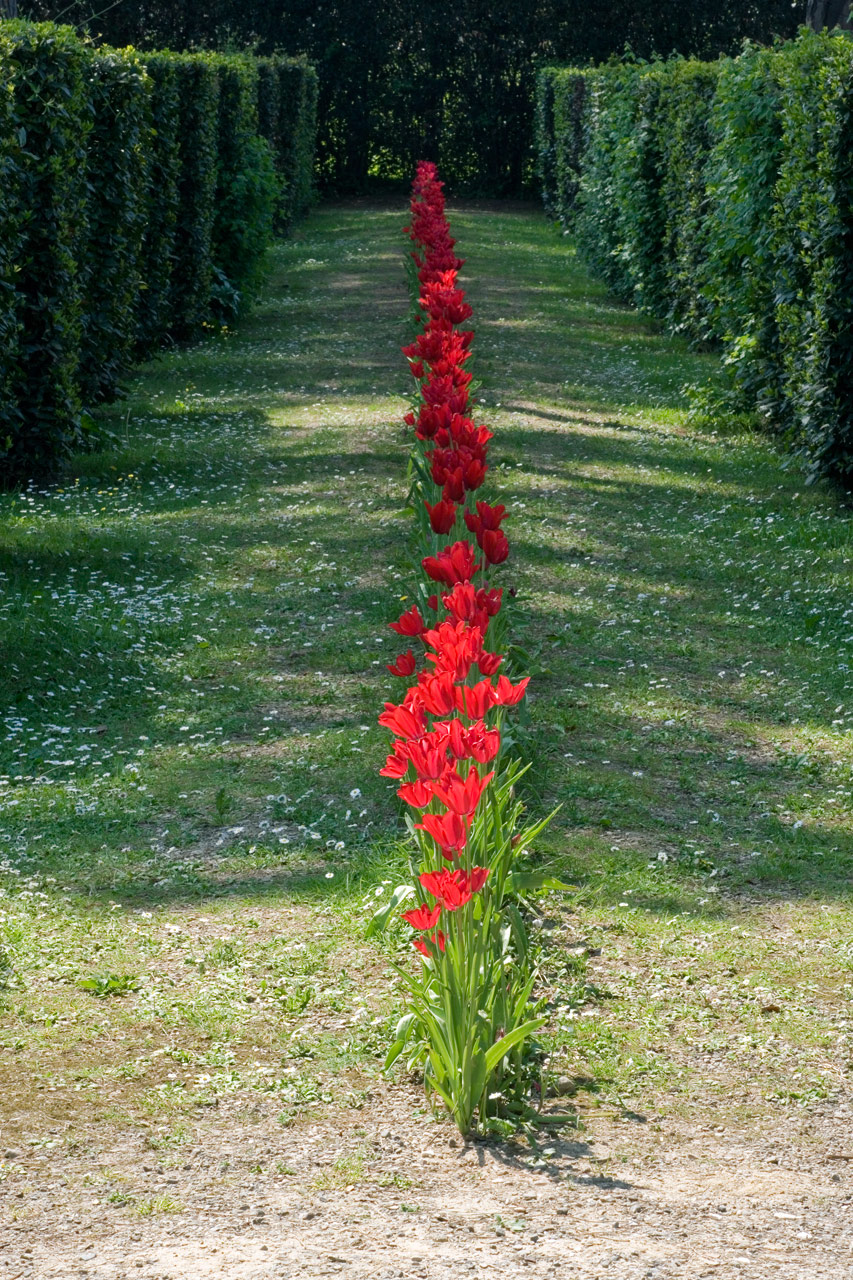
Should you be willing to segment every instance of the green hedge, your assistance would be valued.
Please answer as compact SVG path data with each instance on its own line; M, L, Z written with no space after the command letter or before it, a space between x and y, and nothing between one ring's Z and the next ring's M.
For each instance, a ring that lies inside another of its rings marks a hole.
M273 236L273 219L279 191L270 145L259 133L258 110L259 75L255 60L247 57L217 58L219 91L218 114L217 179L212 237L212 253L216 280L221 292L214 288L214 296L223 318L233 318L243 300L252 297L261 281L264 253Z
M803 31L796 40L765 49L747 46L739 57L708 63L679 59L653 63L617 62L584 71L548 68L540 74L536 140L546 209L574 234L590 266L617 293L696 342L719 344L731 374L736 405L758 414L803 457L809 478L830 474L853 483L853 43L847 34Z
M781 136L779 172L775 187L774 216L776 275L776 317L781 355L786 421L799 450L808 460L812 474L836 473L853 483L853 40L825 34L805 38L786 48L779 65Z
M314 179L317 121L318 79L316 69L303 58L274 57L258 58L258 102L259 132L269 143L280 184L279 198L275 214L276 230L286 231L292 223L307 211L314 197Z
M738 58L721 64L717 90L711 109L711 130L714 141L707 167L706 267L702 286L711 314L711 326L723 345L737 400L748 407L753 406L769 421L778 421L783 411L780 352L775 310L775 238L773 214L781 145L781 119L777 77L778 55L770 49L750 47Z
M145 223L150 125L150 88L143 64L131 55L108 52L91 57L86 68L88 98L92 115L92 129L88 140L86 221L78 252L78 276L82 292L83 324L77 378L83 403L89 405L115 398L122 377L131 361L136 333L136 305L140 290L141 247Z
M12 346L4 361L4 401L0 408L0 459L5 475L16 477L48 468L54 460L83 443L77 376L81 337L81 307L76 255L86 212L86 147L91 121L86 73L91 57L69 29L12 21L0 23L0 62L7 78L5 135L6 169L3 198L6 209L0 242L13 245L11 286L12 314L3 327L11 331Z
M178 82L178 201L170 292L171 332L177 339L188 339L197 335L210 318L210 303L214 282L212 247L217 176L216 152L218 139L217 116L219 87L215 61L208 55L178 55L175 60Z
M581 174L581 160L584 150L584 108L588 81L584 73L576 70L544 67L538 73L535 117L537 168L546 212L568 226L571 222Z
M655 124L658 133L661 161L661 197L662 267L664 282L665 319L673 329L696 341L707 341L714 337L709 306L702 287L706 272L707 167L713 140L711 129L711 106L716 90L721 64L676 60L667 64L661 75Z
M170 340L194 338L208 326L233 317L258 288L276 214L281 227L306 209L311 196L316 112L316 72L303 60L282 58L260 61L245 55L144 53L97 48L80 40L69 27L0 20L0 480L13 483L50 470L87 441L88 408L115 396L133 359L151 355ZM262 83L273 78L275 149L261 133Z
M179 204L180 149L179 80L178 57L169 53L145 54L145 69L150 86L146 184L142 195L143 231L139 265L140 289L136 309L135 347L137 358L147 358L168 340L172 319L172 278Z
M0 240L0 424L0 461L11 448L13 435L19 427L19 414L15 405L13 422L13 386L18 352L19 322L16 306L16 275L20 268L21 247L23 234L21 205L15 198L14 185L21 161L21 142L17 132L12 69L6 61L0 59L0 226L3 230ZM3 406L8 407L5 421L2 411Z

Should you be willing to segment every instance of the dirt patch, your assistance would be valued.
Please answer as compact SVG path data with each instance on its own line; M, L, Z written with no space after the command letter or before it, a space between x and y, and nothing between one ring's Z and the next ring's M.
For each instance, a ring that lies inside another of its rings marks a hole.
M846 1280L853 1264L853 1162L849 1148L850 1112L843 1105L758 1135L705 1133L671 1124L659 1132L646 1119L628 1114L619 1122L598 1116L581 1129L528 1145L463 1144L449 1127L425 1115L420 1091L405 1084L379 1091L360 1111L282 1130L268 1108L251 1111L223 1104L214 1120L200 1122L181 1150L151 1152L140 1135L124 1135L84 1154L14 1156L5 1160L0 1274L34 1280L64 1280L73 1275L99 1280L252 1280L309 1275L363 1278L477 1276L565 1276L617 1280L734 1277Z

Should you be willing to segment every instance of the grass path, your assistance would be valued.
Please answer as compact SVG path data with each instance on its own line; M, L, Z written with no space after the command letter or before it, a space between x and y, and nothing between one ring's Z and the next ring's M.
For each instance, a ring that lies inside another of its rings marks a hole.
M543 972L555 1009L547 1047L582 1128L569 1138L507 1148L452 1149L403 1074L383 1083L378 1065L399 1002L382 953L360 938L360 924L401 857L391 788L376 776L385 736L374 726L394 648L384 624L405 595L411 521L405 510L405 301L397 208L324 207L277 253L266 298L240 330L169 356L137 377L128 399L106 416L114 441L60 486L0 497L0 632L5 732L0 743L0 1090L5 1101L0 1142L0 1275L117 1277L131 1255L140 1277L483 1274L689 1276L845 1276L837 1234L849 1230L853 839L851 513L830 490L808 490L763 441L688 421L682 385L715 377L715 360L690 352L605 296L534 210L467 206L452 213L475 311L483 415L495 429L493 488L511 508L517 639L532 669L530 807L563 806L542 851L578 892L543 904Z

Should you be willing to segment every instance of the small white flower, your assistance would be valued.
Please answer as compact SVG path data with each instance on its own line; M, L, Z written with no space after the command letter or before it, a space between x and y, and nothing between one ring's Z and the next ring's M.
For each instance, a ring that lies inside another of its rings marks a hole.
M359 798L362 794L359 788L353 788L350 793L350 798L355 799Z

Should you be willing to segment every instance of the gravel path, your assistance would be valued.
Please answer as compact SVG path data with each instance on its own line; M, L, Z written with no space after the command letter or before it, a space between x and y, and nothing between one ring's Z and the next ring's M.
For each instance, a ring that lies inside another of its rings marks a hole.
M853 1166L849 1108L830 1108L761 1136L692 1132L642 1116L616 1121L598 1115L536 1152L525 1145L465 1144L422 1112L422 1095L404 1084L357 1113L282 1130L272 1114L239 1115L223 1107L182 1152L160 1163L138 1138L92 1156L8 1155L2 1195L10 1222L0 1234L0 1276L5 1280L125 1280L250 1280L307 1275L389 1280L393 1277L571 1276L591 1280L655 1280L708 1277L848 1280L853 1270ZM117 1186L140 1198L133 1210L109 1201Z

